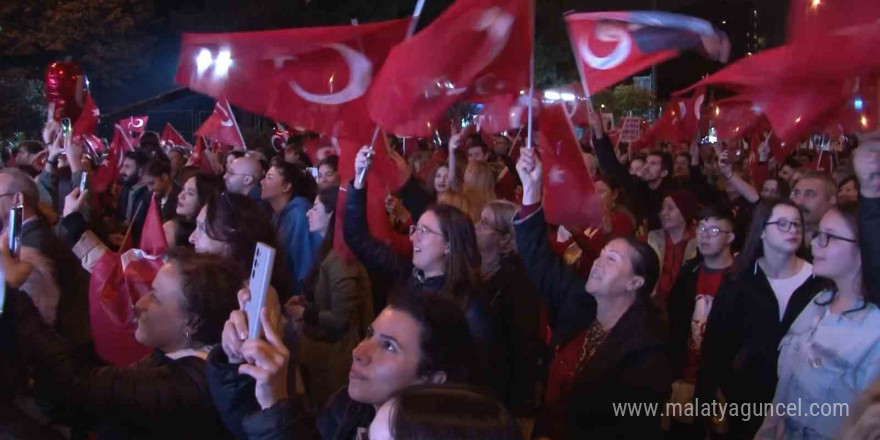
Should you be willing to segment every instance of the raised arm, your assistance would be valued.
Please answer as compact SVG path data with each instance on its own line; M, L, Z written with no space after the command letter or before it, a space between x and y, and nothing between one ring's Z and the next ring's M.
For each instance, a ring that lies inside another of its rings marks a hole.
M751 203L755 203L760 199L760 195L756 188L741 178L738 174L734 172L732 164L729 160L727 151L722 151L719 156L718 163L719 170L722 176L727 180L729 184L733 186L739 194Z

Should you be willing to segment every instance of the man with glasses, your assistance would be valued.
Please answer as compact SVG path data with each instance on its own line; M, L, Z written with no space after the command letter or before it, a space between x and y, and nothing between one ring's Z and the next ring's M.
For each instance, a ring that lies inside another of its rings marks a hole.
M682 268L668 298L667 308L670 331L669 358L674 378L672 401L682 403L689 402L693 400L698 367L700 363L700 349L707 320L716 294L727 270L731 267L734 260L730 249L735 238L733 213L728 209L710 207L702 210L698 218L698 224L695 231L699 253L697 257L688 261ZM681 418L673 418L671 438L690 439L704 439L703 424L698 421Z
M228 168L224 177L227 190L233 193L247 196L258 202L261 200L261 189L260 184L263 174L263 169L261 163L255 158L246 156L234 160Z
M864 280L869 291L880 291L880 232L880 178L880 130L863 135L860 139L860 147L854 152L853 163L860 186L859 209L859 226Z

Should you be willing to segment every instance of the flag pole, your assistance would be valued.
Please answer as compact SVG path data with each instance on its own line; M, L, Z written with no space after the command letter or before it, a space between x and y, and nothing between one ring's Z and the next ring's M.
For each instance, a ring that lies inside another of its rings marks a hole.
M593 108L592 104L590 91L587 83L582 63L577 56L577 45L573 39L569 27L568 32L570 44L575 56L576 65L578 70L581 81L581 83L587 102L588 111L591 112L595 111Z
M231 104L226 99L225 102L231 118L234 124L242 145L247 152L247 147L242 135L241 131L234 114L231 108Z
M131 236L133 227L136 219L143 206L144 202L142 199L132 217L132 221L127 228L126 233L120 246L118 253L122 253L126 242L128 241ZM133 249L135 246L132 242Z
M533 133L533 119L535 71L535 23L536 19L535 15L535 0L529 2L530 13L532 21L530 31L530 39L532 46L529 67L529 81L528 104L527 137L527 148L531 149L533 145L532 141Z
M407 32L405 36L404 41L408 40L415 32L423 9L426 2L426 0L418 0L416 4L412 15L412 19L409 25ZM378 136L380 129L377 123L374 131L370 145L371 149L373 147ZM352 24L357 24L354 19Z

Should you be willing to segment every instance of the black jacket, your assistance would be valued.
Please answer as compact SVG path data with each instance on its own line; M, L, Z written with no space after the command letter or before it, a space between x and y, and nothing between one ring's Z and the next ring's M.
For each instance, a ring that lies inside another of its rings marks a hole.
M880 198L867 198L859 196L859 229L864 279L865 284L870 292L876 292L880 291Z
M176 212L178 200L179 195L182 190L181 186L175 183L172 183L172 187L167 200L165 204L161 209L161 213L160 213L162 222L168 221L176 216Z
M42 217L38 216L22 225L21 245L35 248L44 256L53 262L55 273L55 279L61 292L57 309L56 329L70 342L76 345L87 344L91 339L88 310L89 273L83 268L80 261L72 251L70 247L56 235Z
M698 372L696 395L701 401L708 402L715 399L716 389L720 388L728 402L747 403L771 403L776 389L778 345L790 326L812 298L824 288L826 281L812 276L794 292L789 301L781 322L778 302L765 274L755 262L750 268L736 278L725 279L715 297L705 331L701 348L701 367ZM760 425L761 417L753 417L748 430L756 430ZM756 433L752 432L745 437L751 438Z
M618 180L629 203L627 206L637 219L640 225L647 218L648 230L655 230L661 228L659 216L662 207L662 203L666 193L671 187L670 181L666 178L656 190L651 190L647 183L643 181L638 177L630 175L628 168L619 162L608 137L604 136L600 138L593 138L593 143L599 164L602 172L615 176Z
M389 246L378 241L370 234L367 222L366 211L366 188L359 190L349 185L347 193L346 208L343 233L346 244L355 256L368 271L373 282L374 300L374 306L377 310L381 310L387 302L386 295L392 287L404 285L409 288L434 292L442 290L446 280L445 276L425 278L414 267L411 261L394 252Z
M534 285L528 278L521 260L518 256L511 256L504 259L500 268L484 285L487 294L491 332L489 339L489 364L492 368L489 383L497 398L516 416L527 416L532 414L537 406L536 397L536 385L541 377L539 365L539 361L544 353L543 346L539 336L539 310L540 302Z
M249 376L238 373L239 364L230 364L223 350L218 345L209 355L206 367L207 383L216 409L219 413L223 424L237 439L260 440L279 439L316 440L320 439L315 427L315 418L305 408L297 398L286 399L262 411L255 398L255 380Z
M556 433L563 429L563 438L576 439L651 439L660 437L660 417L617 416L614 411L615 404L632 403L659 404L669 397L671 383L666 351L667 331L659 311L649 301L637 299L611 330L595 354L584 367L574 384L569 402L564 405L546 407L536 426L536 433ZM596 301L585 290L585 281L574 275L551 251L546 237L543 210L539 211L524 219L515 220L517 245L529 275L536 284L549 309L553 335L553 347L565 346L594 321L596 316Z
M3 320L10 320L17 333L17 342L34 368L36 381L52 385L40 388L52 391L50 395L39 396L65 406L82 421L94 422L99 439L152 439L229 438L213 408L204 373L205 363L202 359L190 356L174 360L157 351L152 355L127 368L109 367L95 367L84 365L74 357L70 346L43 321L27 294L7 288L7 305Z

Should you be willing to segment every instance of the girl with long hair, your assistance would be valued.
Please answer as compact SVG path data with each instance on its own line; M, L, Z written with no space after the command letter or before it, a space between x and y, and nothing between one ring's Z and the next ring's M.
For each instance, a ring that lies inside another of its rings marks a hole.
M831 209L823 217L811 241L814 259L813 274L832 280L833 284L818 294L797 317L780 344L778 371L779 378L773 403L777 405L800 404L806 407L820 407L856 403L856 398L876 380L880 369L880 295L865 288L862 275L862 262L857 214L854 205ZM829 413L827 414L774 414L766 417L756 439L770 439L831 438L836 436L847 414Z

